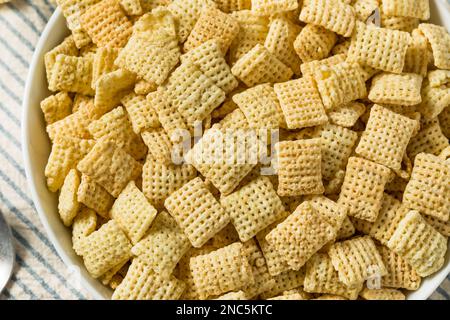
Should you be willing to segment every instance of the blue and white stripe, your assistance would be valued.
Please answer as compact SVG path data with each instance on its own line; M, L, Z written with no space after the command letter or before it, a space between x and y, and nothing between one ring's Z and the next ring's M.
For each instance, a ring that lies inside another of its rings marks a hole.
M17 253L15 269L10 282L0 296L0 299L85 299L89 296L85 291L69 281L70 277L70 272L60 259L47 237L40 222L29 193L22 162L20 134L20 123L21 105L26 76L33 52L39 37L54 9L53 5L47 0L15 0L9 3L0 5L0 161L0 209L12 227L15 248ZM449 276L439 289L433 294L432 299L443 299L450 300L450 280Z

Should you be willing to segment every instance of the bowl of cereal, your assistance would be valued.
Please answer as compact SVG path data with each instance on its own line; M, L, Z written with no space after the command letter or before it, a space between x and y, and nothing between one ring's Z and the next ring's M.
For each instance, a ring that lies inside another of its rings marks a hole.
M450 13L446 1L430 1L430 24L419 20L428 20L426 1L417 1L417 7L399 6L400 1L384 1L381 10L371 1L357 1L352 6L336 0L304 2L300 9L297 1L222 1L194 0L157 1L160 6L131 1L122 8L116 0L104 0L74 11L62 4L49 21L34 52L25 90L22 129L24 163L33 201L49 237L65 264L80 271L80 282L95 299L247 299L252 298L291 299L427 299L450 273L447 238L449 234L448 147L448 104L438 97L449 96L449 47ZM218 134L241 129L253 132L260 129L277 131L276 173L261 170L262 163L236 163L236 153L224 164L202 163L201 155L218 149ZM195 146L182 157L187 163L175 163L174 151L186 133L189 137L197 123L204 132ZM321 20L327 10L337 19ZM362 22L381 23L382 29Z

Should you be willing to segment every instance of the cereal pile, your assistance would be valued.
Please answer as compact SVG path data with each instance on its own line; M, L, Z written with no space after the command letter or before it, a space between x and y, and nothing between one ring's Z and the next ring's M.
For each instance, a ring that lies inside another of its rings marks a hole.
M114 290L112 299L405 299L406 290L418 290L422 278L433 274L443 267L450 228L450 35L444 28L424 22L430 18L429 0L56 0L72 34L44 56L49 89L54 93L40 103L52 148L45 171L48 189L59 194L58 210L63 224L72 229L73 249L82 258L89 274ZM200 156L214 157L220 143L215 133L228 130L262 132L250 149L228 148L229 162L205 162ZM191 133L200 126L202 133L178 164L172 161L182 142L192 142ZM235 161L255 150L272 152L269 163Z

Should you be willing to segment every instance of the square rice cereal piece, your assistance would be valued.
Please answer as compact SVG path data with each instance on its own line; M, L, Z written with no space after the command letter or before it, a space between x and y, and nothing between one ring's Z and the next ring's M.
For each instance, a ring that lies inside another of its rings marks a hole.
M133 35L142 37L149 41L153 42L163 42L170 39L173 40L177 40L176 22L174 17L171 13L166 6L161 6L145 12L145 14L139 17L135 22L133 26Z
M239 290L255 282L254 281L251 267L244 252L242 243L237 242L220 249L211 252L203 255L199 255L190 259L190 269L192 273L194 282L199 292L200 298L205 299L210 296L219 295L225 292Z
M163 275L170 275L183 255L191 248L191 243L172 217L167 212L163 211L157 215L150 228L143 239L133 246L132 253L140 259L144 260L156 272Z
M144 142L147 146L149 151L152 155L152 158L158 162L168 165L173 164L172 157L172 152L173 146L171 141L168 135L163 128L154 128L156 129L145 130L141 135Z
M418 27L420 20L417 18L411 17L389 16L382 13L381 16L381 27L389 29L398 30L412 33L411 32Z
M424 214L433 216L445 222L449 220L450 216L450 164L432 154L421 153L416 156L411 177L406 187L403 197L403 201L404 205L411 209L416 210Z
M144 13L143 12L140 0L120 0L120 4L124 10L129 16L137 15L141 15Z
M384 246L379 246L381 247L377 247L387 271L386 275L381 278L381 284L383 287L398 288L403 288L409 290L417 290L421 283L421 278L409 264L399 255L392 251L388 248Z
M275 276L279 275L286 271L290 270L290 266L288 265L286 260L274 245L270 244L266 239L266 235L270 233L282 220L276 222L259 232L256 236L256 238L263 254L267 265L268 271L270 275Z
M52 77L52 70L54 65L56 61L56 57L60 54L63 54L69 56L78 56L78 49L74 41L73 36L68 36L58 45L44 55L44 60L46 71L47 79L49 82Z
M86 207L82 207L75 217L72 224L72 246L74 250L77 255L81 255L80 247L81 249L85 240L90 234L96 230L97 222L97 216L94 210L90 209Z
M323 59L327 57L337 40L337 37L335 33L320 26L315 25L311 24L307 24L300 32L296 38L294 42L294 48L297 54L300 58L303 63L306 63L314 61Z
M332 180L340 170L345 170L348 159L352 153L358 137L357 133L347 128L332 124L327 124L320 129L321 145L322 154L321 157L321 165L322 177L327 180Z
M433 54L434 61L434 65L440 69L450 69L450 35L444 27L439 26L429 23L421 23L419 26L419 30L424 34L431 46Z
M411 41L406 52L405 58L405 62L403 70L404 73L415 73L425 77L427 73L428 66L428 62L430 57L429 47L427 39L417 28L411 32Z
M311 257L328 242L335 239L337 231L325 218L315 210L309 202L304 202L290 215L284 221L279 224L266 236L266 240L277 248L285 259L292 270L300 270Z
M361 297L365 300L406 300L405 294L399 290L386 288L375 289L371 289L365 288L360 292L360 297Z
M143 131L159 127L161 125L158 119L158 115L146 97L142 95L138 95L134 93L130 93L121 99L121 103L125 108L127 112L135 134L139 134Z
M263 299L274 297L286 291L294 289L299 288L303 285L305 277L305 267L297 271L293 270L289 270L273 277L275 281L275 286L271 289L267 291L262 293L260 297Z
M365 80L364 71L358 63L353 63L343 62L332 66L323 66L319 69L315 71L314 77L324 105L327 110L346 104L357 99L365 98L367 94Z
M348 61L354 61L378 69L389 72L397 73L401 73L404 67L405 61L405 57L411 38L410 34L402 31L376 27L371 25L366 25L359 21L356 26L356 30L353 36L350 48L348 54Z
M390 16L411 17L419 18L421 20L428 20L430 17L430 13L429 0L382 0L382 7L383 13Z
M260 15L270 15L283 12L290 11L294 10L298 8L298 1L294 0L251 0L251 9L255 12Z
M58 202L58 210L60 217L63 222L65 226L70 226L73 220L78 212L79 206L79 202L77 198L77 190L80 183L80 178L79 174L75 169L71 169L65 178L64 183L60 191Z
M241 10L241 11L233 12L232 15L239 23L240 27L238 35L236 36L231 45L228 54L228 60L232 66L236 61L252 49L256 44L264 45L269 29L269 21L268 17L256 15L252 10Z
M258 144L256 133L252 136L256 139L249 138L253 135L247 135L247 132L243 130L234 132L231 128L231 133L224 130L218 130L214 127L205 132L203 136L185 156L187 163L191 164L216 188L224 195L231 193L255 166L258 160L258 148L263 149Z
M356 149L356 153L365 158L383 165L394 170L400 170L407 146L418 124L417 121L393 112L388 109L378 105L374 105L371 109L369 119Z
M324 192L321 170L321 139L304 139L306 140L286 141L279 142L275 147L277 156L278 176L279 181L277 193L281 196L296 196L310 194L320 194Z
M93 117L99 117L108 112L120 104L121 99L134 88L136 77L134 73L124 69L118 69L118 70L108 73L102 76L97 80L95 88L96 92L95 93L94 104Z
M378 251L373 240L368 236L361 236L333 244L328 252L335 270L338 272L339 280L347 286L353 288L360 285L366 280L376 276L384 276L387 272L386 268L383 263L381 256Z
M187 235L193 246L197 248L203 245L230 222L229 216L214 197L200 177L193 179L174 192L165 200L164 205L168 211Z
M395 105L410 106L419 104L422 100L421 96L422 76L412 73L395 74L387 73L376 74L372 79L371 86L368 97L371 101L375 103Z
M93 59L93 63L92 88L95 89L96 87L96 82L104 75L112 72L117 70L117 66L114 63L118 56L119 49L112 47L99 47L95 53Z
M385 246L389 240L400 222L406 215L409 209L400 202L400 201L389 195L385 193L383 199L379 214L376 221L373 223L369 223L369 228L368 233L372 238L377 240Z
M312 77L310 76L282 83L278 83L274 85L274 89L280 103L281 108L285 117L288 129L297 129L307 127L311 127L324 124L328 122L328 118L321 100L319 93Z
M244 114L249 124L249 128L260 129L275 129L281 127L285 127L285 120L283 112L273 87L269 84L261 84L234 95L232 98L233 100Z
M238 86L238 82L232 74L230 68L225 60L224 55L220 48L220 43L215 39L211 39L201 44L181 57L181 62L190 61L199 67L201 71L226 93L230 93Z
M51 141L53 142L59 137L72 137L84 139L87 139L92 137L88 130L88 125L93 121L86 110L81 109L76 112L69 115L64 118L53 123L47 126L46 130Z
M145 234L152 223L157 213L157 211L148 201L144 195L136 186L135 181L130 181L126 187L122 191L111 208L110 215L118 224L126 234L133 244L136 244Z
M346 55L344 54L336 54L329 57L319 60L315 60L303 63L300 66L303 77L311 76L315 76L314 75L315 70L319 69L323 66L332 66L340 63L345 61L346 59Z
M242 56L239 59L234 65L231 70L233 74L249 87L264 83L270 83L283 82L288 80L293 76L293 71L279 60L272 54L261 44L257 44L252 49Z
M181 43L185 42L195 25L201 14L203 10L207 8L216 7L216 3L212 0L194 0L190 1L182 0L173 0L167 7L177 21L178 33L178 37Z
M95 278L99 277L115 266L131 258L131 244L125 234L114 220L111 220L95 231L88 235L81 245L80 251L84 261L84 263L89 273Z
M136 81L135 87L134 89L134 93L138 95L147 95L152 92L155 91L156 91L157 87L156 84L147 81L143 79L139 79L139 77Z
M417 108L427 121L435 118L446 108L450 105L450 86L444 85L433 87L429 80L425 80L422 89L422 103Z
M62 136L64 137L59 137L53 142L51 151L45 169L45 175L48 189L52 192L55 192L61 188L64 182L64 180L70 170L76 168L79 161L83 159L84 156L88 154L95 144L95 140L89 140Z
M268 177L261 176L253 180L236 191L226 196L221 197L220 202L222 206L231 218L231 222L238 232L240 240L244 242L254 237L257 233L276 221L279 220L285 216L284 207L273 186Z
M353 127L361 116L366 112L366 108L363 103L355 102L351 102L334 108L329 111L328 114L329 121L333 124L348 128Z
M426 215L425 214L424 218L427 222L428 223L440 233L446 237L450 237L450 219L446 222L443 221L432 216Z
M94 110L94 98L92 97L76 93L73 99L72 109L72 113L75 113L80 110L85 110L87 115L93 114L92 110Z
M287 66L291 68L296 75L300 75L300 66L301 62L294 48L294 42L301 30L300 26L292 22L287 17L276 17L270 22L269 31L264 44L265 47L282 62Z
M152 107L158 115L158 119L164 129L169 135L170 139L174 142L179 142L179 140L183 138L181 133L188 130L188 127L185 121L177 109L175 105L170 102L166 92L162 89L160 89L147 95L147 101Z
M206 76L197 66L189 61L185 61L173 72L164 86L167 95L172 103L177 109L186 121L189 126L193 127L196 121L201 121L206 118L209 114L225 100L225 92L215 85L213 81Z
M233 40L237 35L239 31L239 25L238 21L228 14L216 8L210 7L204 9L201 13L193 29L184 44L184 51L187 52L197 47L206 41L214 39L218 42L220 48L223 54L227 52Z
M112 296L112 300L175 300L180 298L185 288L185 284L173 276L167 277L168 276L156 273L145 260L138 258L134 258L129 268L125 277L118 287L117 287Z
M447 238L441 234L425 221L418 211L410 211L401 221L388 243L387 247L399 255L407 261L417 273L421 277L429 276L439 270L443 266L445 259L445 254L447 250Z
M354 217L372 222L376 221L382 202L383 193L385 185L390 177L391 171L385 166L357 157L349 157L344 180L339 197L338 203L344 205L348 210L348 215Z
M92 40L98 47L107 47L107 46L119 48L124 47L132 33L132 24L126 16L117 0L104 0L88 8L80 17L81 25Z
M120 67L136 73L138 77L156 85L161 85L167 78L172 70L179 63L180 52L177 41L170 38L164 42L158 43L160 42L150 41L143 37L136 36L132 36L124 48L120 52L116 60L116 64Z
M353 288L350 288L343 283L339 281L338 273L334 268L330 258L328 254L316 253L306 264L306 273L304 283L304 291L312 293L322 293L339 295L351 300L356 300L363 284L361 283Z
M78 201L87 207L93 209L97 213L103 217L108 217L110 208L111 208L114 202L114 198L101 186L85 175L82 175L80 184L77 191L77 195Z
M344 225L344 221L348 218L346 209L342 206L324 196L310 196L305 198L311 205L316 212L326 219L329 224L334 228L337 234L339 233L341 229Z
M49 125L57 121L62 119L71 114L73 102L67 92L59 92L55 94L48 97L41 101L40 106L43 113L46 124Z
M257 296L262 293L272 289L275 285L275 281L268 271L267 265L264 257L255 239L251 239L243 244L243 250L252 269L253 278L255 282L243 288L244 293L248 300Z
M134 159L122 149L118 147L114 142L108 140L100 139L96 144L92 150L79 162L77 167L79 171L91 178L100 185L105 188L106 191L115 197L118 197L122 190L125 188L129 181L137 179L142 171L142 165Z
M429 72L427 76L431 87L435 87L446 86L450 84L450 70L444 70L436 69L438 70L433 70Z
M92 64L93 60L92 57L78 57L59 54L56 58L55 63L52 69L51 76L49 80L49 91L63 91L79 93L92 96L95 92L91 87L92 77Z
M355 26L356 16L354 8L340 0L305 0L300 14L300 20L306 23L308 23L321 26L336 33L345 37L350 37Z
M62 12L67 21L68 28L72 31L73 39L75 43L77 48L81 48L87 45L91 42L90 38L82 28L80 23L81 19L81 15L85 12L87 8L101 1L102 0L57 0L56 2L58 6Z
M410 159L413 161L417 154L422 153L427 153L435 155L439 155L445 148L449 146L449 141L447 137L443 134L440 126L438 122L434 122L431 124L423 127L416 135L412 137L410 142L407 148L407 153Z
M179 165L165 165L158 162L150 156L148 156L143 168L142 180L142 191L149 200L151 204L158 208L162 207L166 198L175 191L191 180L196 177L197 173L194 167L185 164Z
M120 106L105 114L97 120L91 122L88 127L91 134L97 140L103 139L112 141L120 148L121 148L136 159L140 159L144 157L147 151L145 144L140 139L140 137L133 133L131 124L124 109Z
M251 0L215 0L216 4L217 4L218 8L224 12L229 13L234 11L247 10L251 8Z

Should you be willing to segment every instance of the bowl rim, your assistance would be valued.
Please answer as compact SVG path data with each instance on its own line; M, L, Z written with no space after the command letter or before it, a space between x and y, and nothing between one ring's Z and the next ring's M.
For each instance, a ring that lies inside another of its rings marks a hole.
M50 225L49 220L49 216L44 210L37 192L37 182L35 177L32 173L32 168L29 148L30 142L29 114L28 110L32 107L30 101L33 88L33 82L36 66L42 62L43 50L52 31L57 21L62 18L62 13L58 7L52 14L41 35L34 51L26 79L22 107L21 127L22 151L27 182L35 208L48 237L65 266L76 265L76 264L63 247L55 231ZM432 295L450 273L450 260L443 268L433 275L433 279L422 279L421 287L416 291L408 292L407 298L412 300L421 299L426 300ZM80 282L83 288L87 290L91 297L98 300L104 300L105 296L96 289L88 280L86 275L82 274L80 278ZM434 4L437 8L437 12L440 16L443 11L449 10L444 1L440 0L431 0L429 5ZM443 17L448 17L449 21L444 20L443 26L450 30L450 10ZM424 282L428 280L427 286L423 287ZM450 242L448 244L449 249L450 251ZM97 278L93 280L99 281Z

